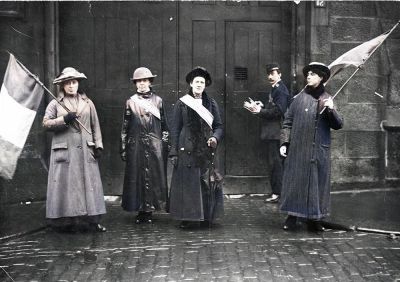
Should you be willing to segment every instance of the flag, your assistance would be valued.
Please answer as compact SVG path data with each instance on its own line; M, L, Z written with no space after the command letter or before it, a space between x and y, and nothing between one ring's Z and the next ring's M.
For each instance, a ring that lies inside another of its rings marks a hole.
M3 83L1 87L0 98L0 176L6 179L12 179L17 165L17 161L22 151L43 95L43 88L22 64L16 60L11 53L8 64L4 77Z
M365 63L365 62L372 54L376 49L387 37L391 33L388 31L379 36L356 47L345 53L339 57L333 62L328 66L331 72L330 78L332 78L343 69L351 65L357 67Z

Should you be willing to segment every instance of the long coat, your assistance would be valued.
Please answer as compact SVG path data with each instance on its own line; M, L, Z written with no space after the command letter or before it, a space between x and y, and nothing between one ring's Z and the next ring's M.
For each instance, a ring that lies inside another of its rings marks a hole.
M80 129L76 122L70 125L65 125L63 117L67 112L54 100L48 104L43 121L43 125L47 130L55 131L52 140L50 162L48 179L46 210L46 217L51 218L70 217L88 215L97 215L106 213L102 183L97 160L94 156L94 148L103 148L102 137L97 113L93 102L84 94L78 94L78 104L71 104L70 99L65 97L62 92L57 100L72 110L76 110L80 121L92 134L87 133L84 129Z
M150 103L158 109L160 113L160 119L159 119L136 103L131 99L127 99L126 106L121 133L121 146L120 151L122 156L126 156L126 163L122 199L122 206L125 211L148 211L159 210L165 206L167 195L166 164L167 156L166 156L168 128L163 106L162 99L153 93L149 94L143 95L134 94L136 98L144 100Z
M288 89L282 81L279 81L276 85L272 87L270 94L264 98L263 102L264 106L257 115L259 117L262 119L262 123L261 127L260 136L261 140L280 140L280 133L283 119L289 103L290 95Z
M284 164L284 170L283 183L281 197L281 211L295 216L312 219L320 219L329 215L330 209L330 162L331 128L336 130L342 128L343 124L341 119L335 110L326 109L322 115L319 114L323 107L323 100L331 96L325 92L317 99L303 91L295 97L286 114L283 124L283 128L281 134L281 144L288 144L288 154Z
M175 103L173 114L173 120L171 128L171 147L170 156L178 156L178 164L174 166L171 183L170 194L170 210L171 216L175 219L193 221L209 220L207 199L208 179L208 170L210 167L210 160L209 150L206 145L207 140L211 137L215 137L219 144L223 137L223 126L218 106L215 100L203 93L202 100L202 104L211 112L214 117L212 125L212 129L201 119L199 115L192 110L180 100ZM222 189L217 197L217 213L221 211L222 203ZM196 132L191 131L191 125L199 121L201 128Z

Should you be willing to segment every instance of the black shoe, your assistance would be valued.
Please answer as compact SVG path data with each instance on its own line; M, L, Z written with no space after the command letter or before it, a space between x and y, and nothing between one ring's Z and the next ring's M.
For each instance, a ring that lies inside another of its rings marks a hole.
M295 216L289 215L285 221L284 226L283 224L283 229L286 231L292 231L296 229L296 227L297 217Z
M317 220L308 220L307 223L308 230L312 232L320 233L325 231L325 229L322 224L321 221Z
M143 222L146 223L152 224L153 223L152 216L152 212L146 212L143 219Z
M265 202L268 203L278 203L280 198L280 195L275 194L271 194L268 198L265 199Z
M190 227L190 222L188 221L181 221L180 226L179 224L179 228L184 229L186 229Z
M200 222L200 227L205 228L211 228L212 224L209 220L205 220Z
M135 221L136 224L147 223L148 214L147 212L139 211L138 215L136 216Z
M95 232L105 232L107 231L106 227L102 226L104 225L98 224L91 224Z

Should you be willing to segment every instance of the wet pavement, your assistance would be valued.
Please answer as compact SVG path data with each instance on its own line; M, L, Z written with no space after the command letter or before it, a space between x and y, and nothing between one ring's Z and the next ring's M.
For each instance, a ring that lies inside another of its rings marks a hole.
M170 219L169 214L155 214L153 224L134 225L134 214L123 212L117 202L108 202L108 212L103 221L109 230L105 233L58 233L47 228L35 233L5 241L0 243L0 281L396 281L400 281L400 239L380 234L331 230L318 234L310 232L302 225L297 232L284 232L281 227L285 216L279 213L277 204L265 204L262 197L248 197L225 200L225 215L214 228L198 228L183 230L177 228L178 223ZM336 193L332 195L332 216L329 221L349 225L389 230L400 231L400 189L392 191L356 193Z

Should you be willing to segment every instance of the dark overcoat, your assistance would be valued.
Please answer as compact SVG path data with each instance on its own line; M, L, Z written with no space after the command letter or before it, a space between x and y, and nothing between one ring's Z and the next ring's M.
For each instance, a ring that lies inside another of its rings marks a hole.
M174 107L173 120L171 127L171 147L170 156L178 156L178 164L174 166L171 183L170 194L170 213L173 218L179 220L195 221L210 220L208 213L209 208L207 204L208 176L208 171L211 159L210 149L206 147L207 140L211 137L215 137L219 144L223 137L223 126L218 106L215 100L203 93L202 100L202 104L211 112L214 117L212 125L212 129L192 110L179 99ZM202 127L195 133L191 126L198 121ZM217 205L222 207L222 189L217 197Z
M288 89L282 81L279 81L276 85L272 87L270 94L262 100L264 107L256 115L262 119L260 134L261 140L279 140L282 122L289 103L290 95Z
M97 160L94 156L94 148L103 148L102 137L97 113L93 102L84 94L77 94L77 110L73 105L69 103L70 100L61 93L57 100L73 111L76 111L80 122L89 130L91 134L82 129L75 123L67 126L64 122L63 116L67 114L66 110L54 99L48 104L43 121L43 125L46 129L54 131L52 140L50 162L48 178L46 209L46 218L52 218L69 217L89 215L98 215L106 213L102 183Z
M122 200L122 208L127 211L150 211L159 210L165 207L167 192L166 167L166 158L163 153L167 145L167 140L163 141L163 133L167 138L168 132L168 128L163 106L162 99L153 93L142 95L134 94L140 99L145 99L157 108L160 113L160 120L155 116L140 106L131 99L127 99L126 106L121 133L120 154L126 157L126 161Z
M283 183L281 197L281 211L295 216L312 219L320 219L329 215L330 209L330 159L331 129L340 129L343 125L342 121L335 110L326 109L322 115L319 114L323 107L323 100L331 96L325 92L317 99L302 90L293 100L285 116L281 136L281 144L288 144L288 154L284 164L284 170Z

